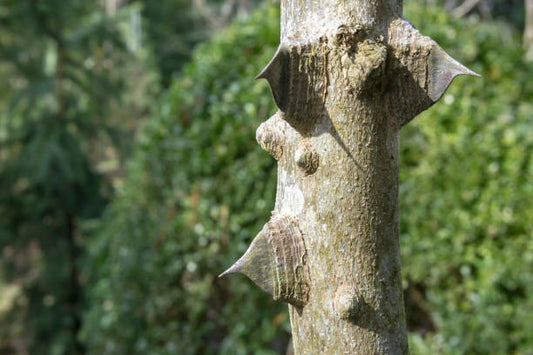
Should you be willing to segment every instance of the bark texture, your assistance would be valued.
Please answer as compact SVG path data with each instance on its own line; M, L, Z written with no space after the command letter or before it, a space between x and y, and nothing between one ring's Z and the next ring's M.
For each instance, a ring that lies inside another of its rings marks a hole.
M282 21L281 44L273 59L259 76L268 80L279 111L257 129L257 139L260 145L278 160L278 181L276 202L272 219L254 241L248 251L227 273L242 272L276 298L286 300L289 304L295 354L404 354L408 352L405 318L403 307L398 230L399 132L402 126L438 100L456 75L473 73L452 59L433 40L423 36L407 21L401 17L401 0L354 0L322 1L282 0ZM278 222L283 221L282 232L267 232ZM290 298L278 297L280 287Z

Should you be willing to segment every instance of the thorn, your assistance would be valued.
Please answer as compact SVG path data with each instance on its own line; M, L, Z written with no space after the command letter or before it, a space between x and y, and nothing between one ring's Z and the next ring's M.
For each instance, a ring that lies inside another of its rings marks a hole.
M287 216L273 216L254 239L244 255L232 266L218 277L233 273L240 273L246 276L264 291L273 296L274 300L287 302L301 308L307 302L309 290L309 277L308 270L305 264L305 247L302 235L295 220Z
M273 291L272 264L270 247L265 232L268 228L268 223L259 234L254 239L249 247L242 257L233 265L229 269L222 273L219 277L225 276L229 274L239 273L245 275L266 292L272 295Z
M240 263L242 259L241 257L235 264L234 264L229 268L218 276L218 278L220 278L226 276L230 274L239 273L240 271Z
M481 76L463 65L449 55L439 46L435 43L431 50L429 64L429 76L428 95L433 102L435 102L439 100L445 92L455 77L461 75L469 75L479 77Z
M290 56L289 55L286 48L280 45L277 50L274 56L264 69L257 75L255 79L266 79L268 82L276 104L281 111L285 111L288 104L288 94L290 78L289 67Z

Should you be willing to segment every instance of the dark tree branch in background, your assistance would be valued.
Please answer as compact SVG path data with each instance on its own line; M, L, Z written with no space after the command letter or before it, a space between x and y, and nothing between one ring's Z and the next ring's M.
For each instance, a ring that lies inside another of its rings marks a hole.
M454 8L451 12L453 16L460 18L465 16L469 14L475 8L477 8L482 18L489 20L492 19L491 6L486 0L466 0L460 5Z
M487 1L483 1L478 4L478 8L480 12L482 17L487 20L491 20L492 18L492 11L491 7Z
M63 86L63 69L65 53L65 49L61 42L57 42L56 47L57 64L56 65L56 92L58 108L58 119L64 122L66 117L65 116L66 111L65 102L65 94Z
M239 3L237 11L239 16L246 16L249 14L251 5L249 0L239 0Z
M466 15L479 4L482 0L466 0L459 6L455 8L452 12L453 15L460 18L460 17L464 17Z
M204 0L193 0L193 4L200 13L210 27L214 29L220 29L229 23L235 11L240 11L243 7L247 5L247 1L239 1L239 4L237 6L237 0L228 0L223 4L219 13L212 7L214 6L208 4L208 1Z

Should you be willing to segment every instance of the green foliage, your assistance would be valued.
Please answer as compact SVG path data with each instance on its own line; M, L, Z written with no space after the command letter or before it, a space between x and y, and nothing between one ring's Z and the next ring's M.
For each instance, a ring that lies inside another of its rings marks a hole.
M273 206L275 187L274 163L255 142L255 128L275 109L266 84L254 81L254 77L275 51L278 40L279 11L268 6L248 21L236 24L195 53L192 63L186 67L183 77L175 81L161 103L159 114L150 121L145 129L120 197L116 200L103 222L105 227L93 244L89 269L94 271L91 293L92 307L86 316L83 337L93 353L116 353L243 354L267 354L287 344L285 305L272 303L269 296L250 286L244 277L217 279L218 275L243 253L268 216Z
M190 57L193 47L199 42L206 39L210 33L201 17L193 11L193 7L190 0L161 0L157 1L141 0L139 2L142 6L141 14L143 19L146 20L145 30L147 39L146 43L152 47L153 55L159 69L162 83L165 87L169 85L175 72L181 68L186 64Z
M83 304L80 273L83 239L79 223L82 219L99 217L110 194L110 187L96 170L93 162L108 149L118 146L125 136L116 121L128 113L129 120L136 117L131 111L117 108L129 86L123 82L123 74L136 65L136 61L125 64L126 53L118 25L123 21L120 17L109 18L100 11L97 3L92 1L28 0L7 0L0 3L0 71L8 84L2 83L5 94L0 101L0 194L0 248L3 254L0 279L18 287L21 292L10 312L1 315L0 352L25 352L59 354L80 352L82 348L76 338ZM134 78L143 78L146 74L140 69ZM11 325L21 323L22 332ZM113 112L116 120L108 119Z
M156 1L146 0L139 0L136 2L142 4L141 12L145 25L147 41L153 52L160 74L162 84L165 88L169 86L173 78L190 59L193 49L197 44L207 39L214 33L208 22L215 20L211 18L206 18L206 14L201 15L196 3L189 0L160 0ZM236 4L231 5L227 0L206 0L203 6L211 10L215 16L220 12L228 12L226 16L221 16L230 20L232 12L228 10ZM255 7L258 0L247 0L247 6Z
M533 320L533 245L530 240L533 231L529 220L533 213L533 187L529 181L533 172L533 123L531 119L533 91L533 70L524 60L518 36L502 23L485 23L470 19L464 22L453 19L443 11L431 8L421 11L412 6L408 14L411 21L472 69L483 75L482 79L460 78L455 81L440 103L417 118L402 134L401 205L401 238L404 275L409 285L422 286L426 299L422 307L430 311L437 333L425 340L426 345L447 354L492 354L529 353L533 347L533 338L530 326Z
M82 336L92 353L258 354L279 351L286 342L287 316L284 305L276 304L243 277L219 279L215 277L241 255L267 218L275 200L275 162L255 144L254 129L275 110L265 83L252 82L253 76L270 60L278 41L278 13L275 5L261 9L250 21L236 24L196 51L192 61L161 102L160 111L146 127L120 196L113 202L91 247L91 307L86 314ZM532 325L533 250L530 242L533 188L528 182L533 170L531 123L527 116L531 111L533 70L523 62L517 36L505 24L454 20L442 9L430 7L418 8L410 1L405 16L483 78L458 78L439 103L415 120L402 132L401 209L401 239L408 315L420 314L410 319L412 353L440 353L445 354L528 353L533 347Z

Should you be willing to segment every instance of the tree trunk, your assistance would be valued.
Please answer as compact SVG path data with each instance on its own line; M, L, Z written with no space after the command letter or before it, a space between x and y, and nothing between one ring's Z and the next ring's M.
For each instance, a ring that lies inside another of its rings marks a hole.
M242 272L276 299L289 303L295 354L402 354L408 352L405 318L403 308L399 246L398 196L399 132L401 127L438 100L456 75L473 73L452 59L430 39L421 35L412 25L401 17L402 0L354 0L320 1L282 0L281 44L273 59L259 76L268 80L279 111L257 129L257 139L260 145L278 160L278 182L276 203L272 218L254 240L245 255L225 273Z
M533 0L525 0L525 6L526 12L525 10L526 17L524 35L523 39L524 45L526 52L526 59L529 61L533 61Z

